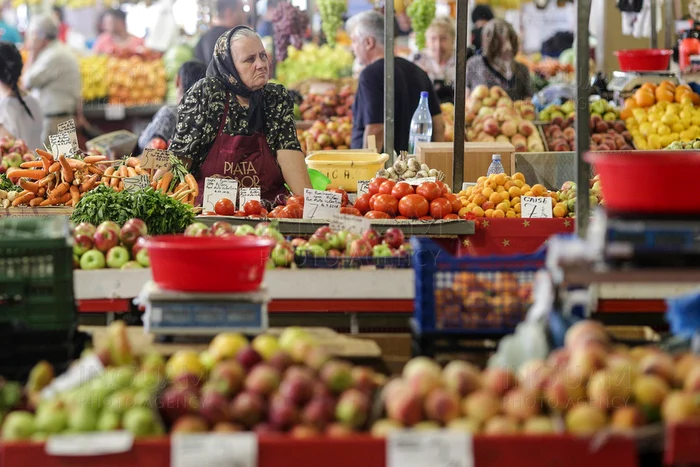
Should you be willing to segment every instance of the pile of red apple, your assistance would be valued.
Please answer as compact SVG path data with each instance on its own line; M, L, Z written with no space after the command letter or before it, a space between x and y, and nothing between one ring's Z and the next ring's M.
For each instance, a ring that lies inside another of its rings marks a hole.
M606 121L598 115L592 115L590 121L590 151L633 150L633 139L624 122L620 120L616 121ZM572 117L565 119L556 116L551 122L543 127L549 151L573 151L576 147L576 132L574 126L576 120Z
M147 226L141 219L130 219L120 228L115 222L106 221L97 226L87 223L81 223L75 226L73 233L73 259L75 269L91 270L107 268L120 269L144 268L151 267L147 249L143 248L144 242L139 240L147 235Z
M5 173L10 168L19 168L21 163L35 160L35 156L27 147L26 143L22 140L13 138L8 136L0 137L0 174Z
M173 432L222 432L253 431L259 434L289 433L293 437L305 438L322 434L333 436L344 436L367 428L375 390L384 382L384 377L365 367L355 367L344 361L333 359L300 328L287 328L279 338L266 334L258 336L250 344L241 334L223 333L214 338L206 352L200 355L192 351L180 351L172 356L165 369L170 383L157 400L161 415Z
M303 121L312 121L322 119L328 119L332 117L341 117L352 116L352 107L354 100L354 93L351 86L346 85L338 90L332 89L323 94L318 94L312 93L307 95L299 107Z
M352 117L333 117L327 120L315 120L308 130L298 130L297 135L302 147L302 151L307 152L322 150L344 150L350 148L352 136Z

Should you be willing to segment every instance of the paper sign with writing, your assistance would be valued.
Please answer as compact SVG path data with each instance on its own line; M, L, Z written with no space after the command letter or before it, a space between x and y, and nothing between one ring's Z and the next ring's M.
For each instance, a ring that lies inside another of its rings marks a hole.
M462 189L464 191L468 189L470 187L476 186L476 183L474 182L463 182Z
M553 218L552 209L552 200L549 196L543 197L537 197L523 196L521 199L521 217L526 218Z
M357 183L357 196L360 196L369 192L369 186L370 180L358 180Z
M170 151L158 149L152 149L146 148L140 157L141 167L147 169L162 169L169 170L171 166L170 158L172 154Z
M214 208L217 201L225 198L230 200L234 203L237 198L238 190L238 180L234 179L218 178L212 177L205 178L203 198L203 211L214 211Z
M256 434L252 433L199 433L195 434L176 434L171 437L171 467L200 467L204 466L215 467L253 467L257 466L258 447Z
M54 159L56 159L61 155L69 155L73 153L73 144L71 140L71 136L66 133L61 133L54 135L49 135L49 140Z
M68 134L70 138L72 147L71 154L77 154L79 151L79 144L74 119L67 120L69 121L62 122L57 125L58 132Z
M303 219L321 219L326 220L331 218L334 214L339 212L342 200L340 194L326 191L313 190L308 188L304 190L304 202Z
M362 234L371 228L371 224L370 219L363 217L336 213L330 218L329 227L334 231L345 231L358 234Z
M389 434L386 445L387 453L386 467L474 467L473 441L470 435L466 433L460 433L455 431L438 430L429 432L411 431L403 431L393 432Z
M74 388L81 386L104 372L104 367L100 359L95 355L88 355L79 360L66 371L57 377L45 388L41 391L41 397L47 399L55 397L56 395Z
M108 104L105 110L105 119L113 121L116 120L123 120L126 116L126 110L124 105L120 104Z
M436 182L436 177L422 177L420 178L416 178L407 180L408 183L414 186L417 186L425 182Z
M252 187L248 188L242 187L239 193L239 203L238 208L242 210L246 203L251 200L255 200L260 201L261 199L261 191L259 187Z
M45 447L45 452L52 456L94 456L123 453L131 451L134 441L133 434L127 431L109 431L101 432L59 435L53 435L48 438Z
M150 179L148 175L143 174L132 177L123 178L124 186L125 191L137 191L147 189L150 185Z

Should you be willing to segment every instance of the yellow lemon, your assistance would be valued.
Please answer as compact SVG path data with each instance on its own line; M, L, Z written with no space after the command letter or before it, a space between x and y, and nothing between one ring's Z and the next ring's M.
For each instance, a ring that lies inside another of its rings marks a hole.
M680 136L679 133L673 132L669 135L669 136L673 138L671 141L675 141L679 140Z
M654 134L655 135L649 135L647 139L647 142L650 149L661 149L661 143L660 138L659 136Z
M677 140L677 138L673 138L672 135L664 135L666 136L662 136L658 139L661 147L666 147L672 143ZM658 149L660 148L655 148Z
M680 132L680 139L685 142L691 141L696 138L695 137L695 133L693 131L688 130Z
M696 112L693 116L691 120L692 125L700 126L700 113Z
M646 136L650 135L653 131L653 128L651 123L645 122L640 125L640 131L642 135Z
M677 115L673 113L667 113L662 117L661 121L665 124L671 126L677 123L679 123L680 119L679 119L678 115Z

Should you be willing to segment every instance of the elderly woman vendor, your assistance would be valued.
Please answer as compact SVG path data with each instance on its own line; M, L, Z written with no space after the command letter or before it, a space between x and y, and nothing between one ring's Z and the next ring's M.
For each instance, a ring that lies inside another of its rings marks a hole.
M289 193L285 185L295 194L302 194L305 188L311 188L311 184L296 132L292 99L282 85L268 83L269 58L259 37L251 28L239 26L222 35L218 40L205 77L192 87L179 106L177 128L169 149L190 164L190 170L198 181L200 194L196 204L201 204L205 177L237 178L240 187L260 187L262 199L271 202L279 195Z

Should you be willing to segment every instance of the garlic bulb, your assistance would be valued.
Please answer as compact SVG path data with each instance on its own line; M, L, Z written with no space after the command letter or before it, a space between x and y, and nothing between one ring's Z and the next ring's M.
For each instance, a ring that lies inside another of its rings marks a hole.
M375 174L375 178L388 178L389 174L387 169L382 168Z
M415 177L416 176L416 172L412 170L408 170L402 174L403 178L406 179L410 179Z
M421 168L421 164L414 158L410 158L407 163L408 169L414 172L418 172Z
M416 173L416 178L423 178L428 177L428 172L423 170L420 171Z
M407 165L404 161L400 160L397 160L393 165L393 167L396 173L400 175L404 173L407 169Z
M420 171L423 171L427 173L430 169L428 165L424 163L420 165Z

